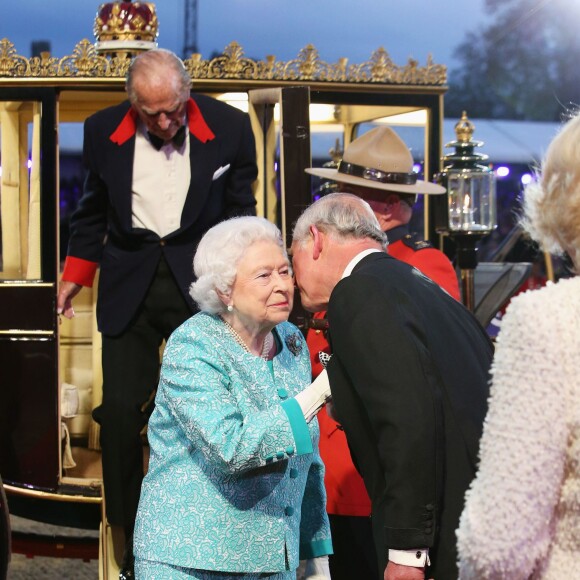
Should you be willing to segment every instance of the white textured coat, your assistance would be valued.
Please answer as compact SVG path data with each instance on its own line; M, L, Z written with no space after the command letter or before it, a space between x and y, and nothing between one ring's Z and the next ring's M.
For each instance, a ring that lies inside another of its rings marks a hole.
M457 534L461 579L562 579L580 577L578 566L580 559L580 277L549 284L546 288L520 295L512 301L503 320L492 370L490 405L481 442L479 471L466 495L466 504Z

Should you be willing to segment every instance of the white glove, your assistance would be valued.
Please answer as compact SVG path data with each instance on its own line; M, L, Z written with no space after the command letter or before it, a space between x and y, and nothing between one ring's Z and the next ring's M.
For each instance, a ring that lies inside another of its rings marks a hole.
M313 382L312 384L296 395L295 399L300 406L306 421L309 422L331 396L330 386L328 379L327 371L323 370Z
M306 560L304 580L331 580L328 556L323 556Z

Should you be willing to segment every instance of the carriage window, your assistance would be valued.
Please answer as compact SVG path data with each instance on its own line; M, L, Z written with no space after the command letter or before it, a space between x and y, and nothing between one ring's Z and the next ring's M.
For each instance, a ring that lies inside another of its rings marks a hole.
M312 167L323 167L336 168L343 155L344 145L344 126L337 124L322 124L316 125L311 122ZM311 179L312 193L313 201L333 191L338 191L339 187L337 183L314 176Z
M83 122L61 122L59 126L59 249L61 268L67 253L70 219L79 202L83 189L84 171L82 165Z
M20 101L2 101L0 105L0 230L1 234L0 257L0 280L32 280L41 278L40 213L40 103Z

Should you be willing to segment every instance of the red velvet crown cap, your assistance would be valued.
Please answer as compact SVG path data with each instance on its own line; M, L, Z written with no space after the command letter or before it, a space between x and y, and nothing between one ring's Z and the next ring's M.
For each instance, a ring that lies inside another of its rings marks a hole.
M158 34L158 22L154 4L149 2L132 2L111 2L99 5L94 25L94 36L99 41L124 40L132 40L155 41Z

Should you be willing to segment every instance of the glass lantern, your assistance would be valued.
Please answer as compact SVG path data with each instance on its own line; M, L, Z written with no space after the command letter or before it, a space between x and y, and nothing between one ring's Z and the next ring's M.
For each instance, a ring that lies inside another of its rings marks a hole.
M457 245L457 264L461 272L463 302L469 309L474 310L474 271L477 265L477 242L484 236L492 232L497 225L496 216L496 177L491 168L483 163L489 156L473 152L475 148L481 146L484 142L472 140L474 126L463 111L462 117L455 126L456 140L446 144L446 147L455 147L455 152L443 157L444 167L436 180L447 189L446 203L440 204L435 213L435 228L441 233L448 234Z
M474 148L483 145L483 142L473 140L474 125L469 121L464 111L462 117L455 126L456 140L446 144L446 147L455 147L455 152L444 157L444 168L440 175L440 182L447 188L447 224L441 224L438 229L451 233L456 232L464 232L478 234L490 233L496 226L496 184L495 175L491 168L483 163L489 156L475 153Z

